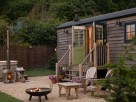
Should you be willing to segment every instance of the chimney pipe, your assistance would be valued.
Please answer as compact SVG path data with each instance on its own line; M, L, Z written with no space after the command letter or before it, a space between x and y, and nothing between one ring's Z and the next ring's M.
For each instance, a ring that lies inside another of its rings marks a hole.
M79 21L79 16L80 12L76 10L74 12L75 16L74 21L76 21L74 22Z

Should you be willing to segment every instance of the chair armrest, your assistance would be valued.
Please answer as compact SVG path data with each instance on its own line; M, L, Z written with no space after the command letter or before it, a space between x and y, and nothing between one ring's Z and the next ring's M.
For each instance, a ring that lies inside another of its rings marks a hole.
M95 81L99 80L97 81L102 80L108 80L105 78L101 79L93 78L81 78L84 80L88 80L86 79L94 81L97 80Z

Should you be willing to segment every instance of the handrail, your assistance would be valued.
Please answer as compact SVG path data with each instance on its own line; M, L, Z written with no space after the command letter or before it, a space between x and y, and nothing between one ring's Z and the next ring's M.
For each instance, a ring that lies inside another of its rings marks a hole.
M58 62L59 63L60 63L70 50L69 48L67 51L61 58Z
M81 64L83 64L92 52L94 49L93 47L89 53L82 62Z
M56 64L56 76L58 76L59 67L61 62L62 60L63 62L63 59L67 56L65 55L69 54L69 67L71 63L71 46L70 44L68 49L61 58Z
M80 77L83 76L83 72L84 68L83 69L84 65L83 67L84 63L90 55L91 54L92 54L93 49L94 51L94 46L89 53L82 62L83 63L79 64L79 75ZM92 60L92 59L91 58L91 60Z

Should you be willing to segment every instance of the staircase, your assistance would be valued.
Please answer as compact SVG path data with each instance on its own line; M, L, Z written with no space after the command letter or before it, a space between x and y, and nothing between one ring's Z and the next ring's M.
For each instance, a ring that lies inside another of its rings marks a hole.
M72 52L71 47L69 44L69 48L64 55L58 62L57 64L56 62L56 76L58 76L58 74L59 70L63 68L65 64L65 67L67 71L66 75L69 81L70 79L71 81L72 77L78 77L76 76L83 77L86 75L87 70L91 67L96 67L98 71L98 68L103 66L105 64L109 63L109 44L106 45L108 46L97 46L95 42L93 46L93 47L85 58L81 64L77 65L71 65L71 60L72 56L71 58Z
M73 65L68 69L67 70L67 74L66 75L69 80L71 80L73 76L74 77L80 76L79 75L79 65Z

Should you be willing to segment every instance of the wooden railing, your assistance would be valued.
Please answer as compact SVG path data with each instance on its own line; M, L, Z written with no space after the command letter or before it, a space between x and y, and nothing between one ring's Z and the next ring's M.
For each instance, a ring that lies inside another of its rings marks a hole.
M107 62L107 46L98 46L96 47L97 51L96 49L97 53L96 51L97 57L97 66L100 66L98 67L105 65Z
M94 48L92 48L88 55L87 55L81 64L79 64L79 75L80 77L84 76L89 67L93 66L93 54Z
M93 47L89 53L86 57L80 65L79 63L79 75L80 77L85 76L85 74L89 67L93 66L97 68L100 67L101 67L106 64L110 62L110 54L109 50L110 52L109 47L109 43L106 44L106 46L97 46L95 42L93 45Z
M68 68L70 65L71 67L71 46L70 44L68 49L58 62L56 64L56 76L58 76L58 73L59 69L63 67Z

